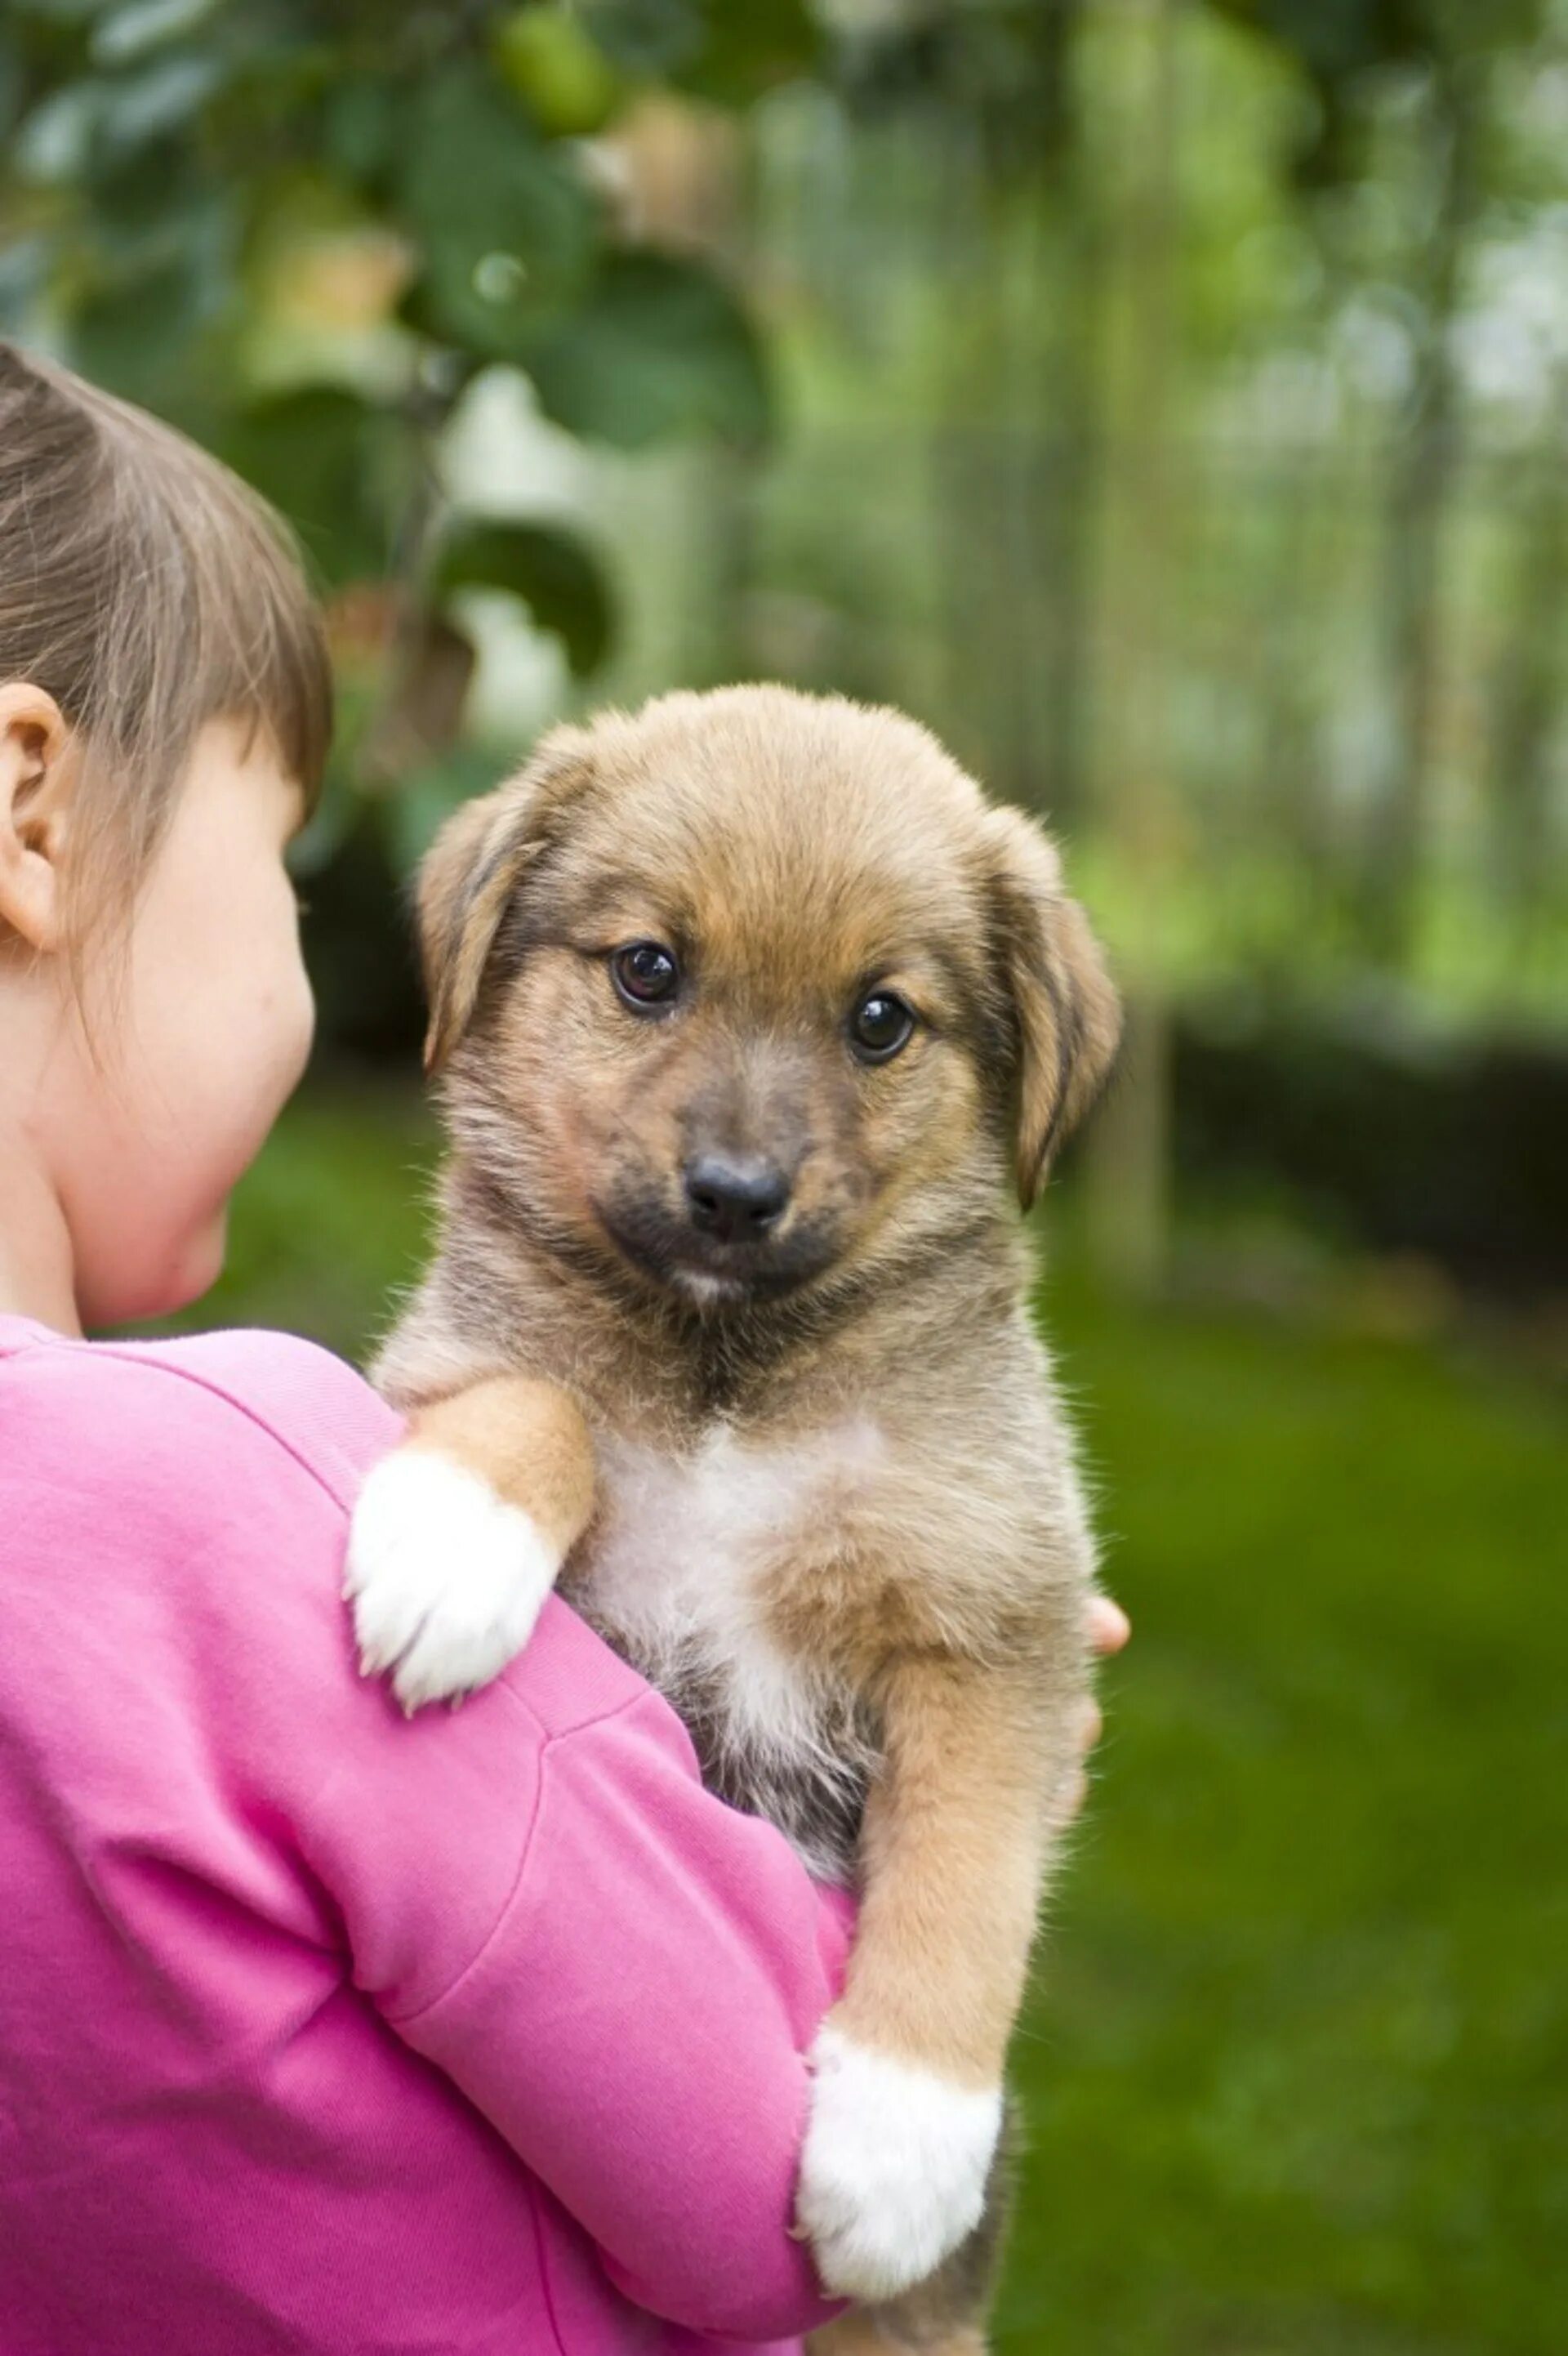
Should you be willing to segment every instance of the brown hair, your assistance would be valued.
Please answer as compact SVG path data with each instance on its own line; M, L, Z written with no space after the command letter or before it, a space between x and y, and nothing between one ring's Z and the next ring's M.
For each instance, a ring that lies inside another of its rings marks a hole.
M331 731L331 679L324 629L284 525L235 475L177 432L71 374L0 340L0 681L27 680L51 695L79 738L85 765L73 841L70 905L75 942L91 925L96 943L123 930L175 801L198 733L210 721L232 717L272 737L282 760L312 800L319 787Z

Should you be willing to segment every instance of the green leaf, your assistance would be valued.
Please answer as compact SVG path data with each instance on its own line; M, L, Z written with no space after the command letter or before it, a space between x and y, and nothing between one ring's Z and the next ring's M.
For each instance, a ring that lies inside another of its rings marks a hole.
M95 130L100 151L110 163L136 153L157 141L187 133L194 119L222 82L226 67L217 56L192 52L165 59L136 72L102 84Z
M493 39L497 69L510 90L524 101L539 127L553 136L583 136L600 130L613 112L624 93L623 80L578 16L560 5L526 5L511 11L500 21Z
M221 455L293 522L321 576L330 584L384 577L390 561L393 516L402 512L412 455L400 420L342 388L316 385L253 403L238 416L224 438Z
M630 76L663 78L699 95L731 105L745 104L781 82L811 71L819 62L825 41L806 0L585 0L582 16L596 43Z
M610 592L599 564L581 541L554 527L500 519L474 519L460 521L448 532L437 562L434 587L442 598L464 586L507 591L526 603L537 626L560 637L574 676L591 673L603 658L613 628Z
M23 180L48 187L63 187L82 177L87 168L105 85L91 80L66 83L36 103L22 121L10 145L9 159Z
M810 72L821 63L824 37L805 0L750 0L743 8L726 5L724 0L709 0L705 42L692 64L680 78L684 86L699 95L731 106L747 105L771 90Z
M170 164L159 151L126 160L110 176L89 185L83 220L91 229L96 262L105 279L125 286L140 274L162 268L183 269L191 281L193 298L212 310L232 298L239 231L235 204L230 190Z
M399 143L402 123L402 92L393 78L357 72L330 91L324 104L321 138L323 162L357 186L379 189L400 154Z
M46 241L40 237L27 237L0 242L0 330L9 333L24 333L47 281L49 255Z
M181 397L193 390L187 354L201 323L202 305L192 273L181 260L169 260L101 284L81 296L69 312L69 355L72 364L93 381L188 425L191 419Z
M400 193L401 220L422 247L424 268L416 306L442 334L472 349L496 357L515 356L537 329L568 306L588 278L595 249L598 212L585 185L564 154L543 140L483 67L467 59L444 70L413 110Z
M218 0L131 0L131 5L120 6L95 25L90 49L94 61L101 65L122 65L142 58L171 40L189 36L213 12Z
M17 16L32 16L48 22L71 26L90 23L104 13L112 0L13 0Z
M573 433L634 450L664 435L708 431L747 444L765 438L772 425L770 391L761 349L748 320L722 282L705 266L648 251L610 254L580 313L531 352L527 363L546 412Z
M88 182L111 186L117 173L133 168L151 151L161 148L163 166L173 179L188 174L195 121L224 82L229 67L218 55L190 50L165 57L129 73L61 80L33 108L11 141L10 156L23 178L51 187Z
M233 208L226 192L171 187L163 201L144 171L127 168L113 209L99 190L91 211L92 244L80 259L73 296L65 306L72 360L83 372L121 393L195 428L200 389L197 381L204 338L221 318L232 296L236 225Z
M496 755L491 747L458 743L439 759L415 769L392 794L379 798L377 803L395 873L402 876L411 875L447 819L465 801L494 787L497 777Z
M597 44L628 74L639 78L667 78L693 65L700 55L707 36L703 13L697 0L589 0L585 11L588 26Z
M23 71L20 58L12 46L4 26L0 24L0 140L7 139L21 108L24 84Z

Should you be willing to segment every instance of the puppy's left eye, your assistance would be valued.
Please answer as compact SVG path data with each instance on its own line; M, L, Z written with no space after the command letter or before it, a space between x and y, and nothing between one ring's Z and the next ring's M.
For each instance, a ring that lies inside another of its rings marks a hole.
M624 1001L638 1012L668 1003L678 987L678 969L673 954L657 942L640 941L617 950L609 961L617 991Z
M914 1029L915 1018L904 1001L889 992L874 991L859 1002L850 1018L849 1032L854 1051L865 1063L887 1062L907 1044Z

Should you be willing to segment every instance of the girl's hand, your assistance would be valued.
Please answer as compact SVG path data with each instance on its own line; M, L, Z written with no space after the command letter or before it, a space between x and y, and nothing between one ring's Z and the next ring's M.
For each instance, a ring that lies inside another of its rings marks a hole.
M1092 1648L1105 1657L1119 1653L1130 1639L1131 1628L1127 1615L1109 1598L1097 1593L1091 1599L1087 1614L1087 1627ZM1103 1731L1103 1711L1092 1697L1083 1703L1079 1733L1080 1745L1085 1762ZM1080 1765L1071 1777L1060 1811L1060 1823L1070 1823L1082 1808L1088 1788L1087 1766Z

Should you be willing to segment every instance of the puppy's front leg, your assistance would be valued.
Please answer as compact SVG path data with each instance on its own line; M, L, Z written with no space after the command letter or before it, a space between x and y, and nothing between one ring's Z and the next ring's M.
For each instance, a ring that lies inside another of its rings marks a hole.
M895 1668L884 1704L885 1765L869 1801L862 1846L863 1900L844 1994L820 2028L812 2053L812 2104L797 2201L798 2226L810 2237L825 2287L853 2299L887 2300L924 2280L978 2225L1003 2115L1003 2072L1009 2036L1023 1993L1047 1852L1051 1794L1071 1762L1067 1709L1045 1705L1020 1674L987 1672L960 1661L923 1656Z
M589 1431L572 1398L552 1384L507 1374L490 1377L414 1412L405 1441L369 1473L352 1517L344 1592L352 1602L361 1667L366 1675L388 1670L405 1710L486 1684L523 1647L566 1556L587 1524L593 1501L593 1459Z

